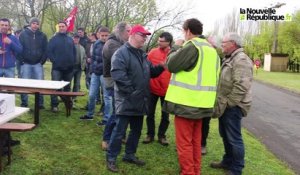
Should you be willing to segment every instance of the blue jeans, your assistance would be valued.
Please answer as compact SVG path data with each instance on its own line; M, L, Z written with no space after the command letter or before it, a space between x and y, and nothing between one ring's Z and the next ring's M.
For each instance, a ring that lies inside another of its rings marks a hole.
M241 108L237 106L229 108L227 107L224 113L219 119L219 131L221 138L222 136L224 147L225 153L223 157L222 163L228 167L235 174L233 175L238 175L242 174L242 170L244 166L244 145L242 137L241 129L241 125L242 113Z
M104 109L103 113L104 113L103 121L108 121L112 114L112 103L113 99L111 98L113 98L111 94L109 94L110 92L109 93L105 87L105 82L103 78L103 75L101 75L100 78L101 84L101 88L103 93Z
M43 66L39 63L37 64L32 65L30 64L25 64L21 65L20 73L21 77L21 78L26 79L32 79L43 80L44 78L44 71ZM26 94L21 94L21 106L28 106L28 95ZM44 100L42 95L40 95L39 102L39 106L43 106Z
M53 68L51 72L52 80L59 81L63 80L66 81L71 82L73 77L73 72L72 68L71 70L55 70ZM59 103L58 100L57 96L55 95L51 95L51 107L57 107ZM70 84L69 84L62 89L65 91L71 92L70 91Z
M10 67L12 68L0 68L0 77L14 78L15 76L15 67Z
M105 126L104 132L103 135L103 141L109 142L110 140L113 129L115 127L116 123L116 119L114 103L114 89L112 88L106 88L106 89L108 96L110 96L112 100L112 114L108 120Z
M104 114L103 121L105 121L107 122L111 115L112 103L112 97L110 96L109 95L107 91L104 87L103 75L99 76L93 73L91 77L91 82L89 91L89 95L88 110L87 115L91 118L94 114L96 100L100 86L101 86L102 90L103 90L104 102Z
M108 150L106 155L107 161L116 161L117 157L120 153L122 144L122 140L123 136L126 131L128 123L129 125L130 123L130 130L126 144L125 149L125 153L124 157L128 158L129 159L134 157L136 152L141 134L141 132L143 125L143 116L133 116L117 115L116 118L116 125L113 130L109 144Z

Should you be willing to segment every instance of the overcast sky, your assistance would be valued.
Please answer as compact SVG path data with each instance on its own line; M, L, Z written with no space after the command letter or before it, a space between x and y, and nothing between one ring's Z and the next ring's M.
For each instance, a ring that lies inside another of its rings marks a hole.
M285 3L287 4L278 9L276 14L280 14L293 13L296 9L300 9L300 0L247 0L249 1L243 0L223 0L225 1L217 0L209 0L205 1L195 0L156 0L158 5L159 9L162 10L173 8L179 6L184 9L189 9L184 19L192 18L198 18L204 25L204 33L206 33L213 30L214 25L215 21L223 19L225 15L231 13L235 9L239 11L240 8L257 8L262 9L266 7L270 7L272 3L272 5L277 4L277 2Z

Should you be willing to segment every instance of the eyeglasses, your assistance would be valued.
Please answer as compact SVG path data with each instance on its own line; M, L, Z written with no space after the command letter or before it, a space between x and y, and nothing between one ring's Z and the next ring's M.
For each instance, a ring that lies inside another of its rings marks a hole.
M158 40L158 42L170 42L168 41L162 40Z
M233 42L233 40L229 40L227 41L222 41L222 45L223 44L230 42Z
M147 35L144 34L139 32L136 32L136 34L143 37L143 38L147 38Z

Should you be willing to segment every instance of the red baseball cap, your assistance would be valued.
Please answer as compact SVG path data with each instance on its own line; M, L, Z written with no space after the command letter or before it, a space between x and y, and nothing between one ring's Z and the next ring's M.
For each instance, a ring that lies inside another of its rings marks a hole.
M145 28L141 25L138 24L138 25L133 26L130 32L130 35L132 35L139 32L140 33L144 34L145 35L151 35L151 33L149 31L145 30Z

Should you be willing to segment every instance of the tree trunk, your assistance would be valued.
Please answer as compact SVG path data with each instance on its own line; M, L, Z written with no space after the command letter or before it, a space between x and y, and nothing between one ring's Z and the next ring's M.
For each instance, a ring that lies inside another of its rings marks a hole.
M277 53L278 43L278 37L279 23L276 21L274 21L274 34L273 38L275 38L273 40L272 53Z

